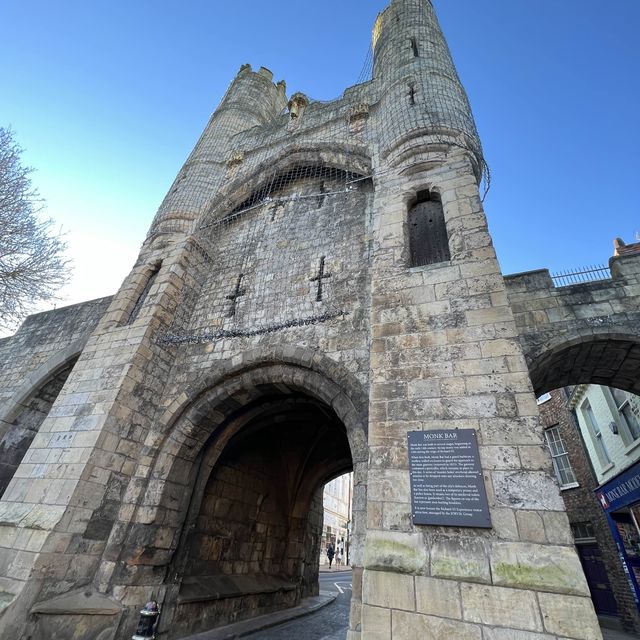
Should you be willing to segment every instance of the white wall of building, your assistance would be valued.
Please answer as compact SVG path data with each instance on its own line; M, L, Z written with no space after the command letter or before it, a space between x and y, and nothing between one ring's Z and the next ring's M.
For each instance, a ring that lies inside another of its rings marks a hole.
M323 538L320 556L320 564L328 564L326 549L329 543L344 551L345 561L349 534L348 528L351 522L351 502L353 490L353 473L347 473L331 481L325 485L323 497L324 513Z
M620 392L615 392L607 387L589 384L576 387L571 397L570 405L575 411L585 445L599 483L606 482L640 459L640 439L637 426L640 422L640 397ZM619 401L625 397L628 404L624 405Z

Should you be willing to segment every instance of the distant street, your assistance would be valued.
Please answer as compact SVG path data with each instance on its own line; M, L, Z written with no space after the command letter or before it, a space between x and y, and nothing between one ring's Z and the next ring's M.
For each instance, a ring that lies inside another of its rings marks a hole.
M345 640L348 627L350 603L352 588L352 575L350 571L320 572L320 591L338 592L338 596L334 602L311 615L303 617L273 628L257 632L244 637L254 640L291 640L301 638L305 640Z

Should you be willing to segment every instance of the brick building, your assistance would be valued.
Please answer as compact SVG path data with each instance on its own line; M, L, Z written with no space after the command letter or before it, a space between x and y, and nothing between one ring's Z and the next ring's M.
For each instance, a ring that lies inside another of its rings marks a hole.
M615 626L614 622L618 620L624 629L640 633L640 618L637 602L620 560L619 553L604 512L596 496L596 489L600 485L585 440L590 437L580 426L573 410L576 398L583 397L585 390L559 389L541 396L538 401L546 439L552 454L556 474L568 515L579 556L583 565L596 611L605 625Z

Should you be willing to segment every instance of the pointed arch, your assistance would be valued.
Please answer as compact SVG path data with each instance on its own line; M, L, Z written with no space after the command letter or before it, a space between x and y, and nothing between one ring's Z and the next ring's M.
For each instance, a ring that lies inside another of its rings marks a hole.
M357 179L372 175L371 159L362 146L356 145L345 145L328 142L305 146L294 143L285 146L277 158L269 157L257 166L245 171L240 171L236 177L218 193L215 200L197 222L196 228L201 231L230 213L235 211L253 198L258 198L262 192L267 197L274 184L285 184L295 176L296 168L312 168L341 172L351 179Z

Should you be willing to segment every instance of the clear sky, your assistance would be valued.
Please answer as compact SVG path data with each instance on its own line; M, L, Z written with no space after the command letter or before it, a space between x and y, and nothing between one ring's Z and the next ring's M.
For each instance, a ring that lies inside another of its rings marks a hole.
M327 0L316 2L245 0L127 0L1 0L0 69L0 126L11 126L25 151L23 161L37 169L33 181L48 202L48 213L67 231L75 278L65 292L65 304L115 293L132 265L157 207L241 63L269 67L277 79L286 79L289 93L300 91L323 101L339 96L345 88L356 83L366 57L373 22L386 0ZM640 228L638 151L640 147L640 0L433 0L472 105L494 180L484 206L504 273L547 267L553 271L607 262L615 235L631 242Z

